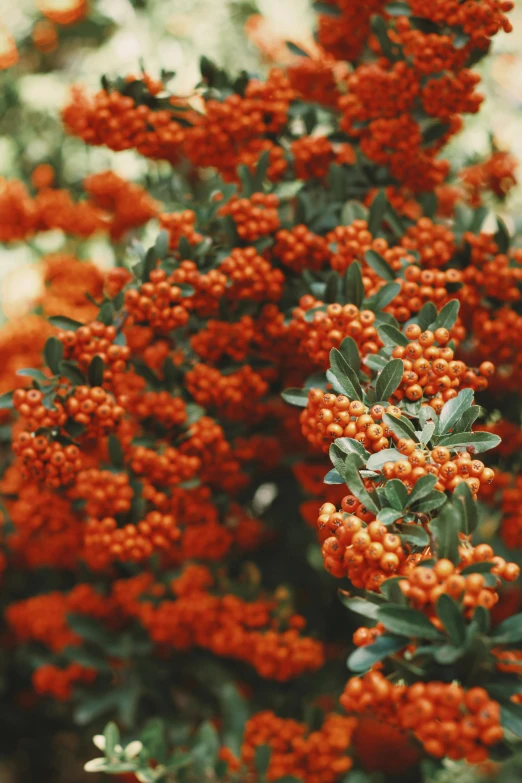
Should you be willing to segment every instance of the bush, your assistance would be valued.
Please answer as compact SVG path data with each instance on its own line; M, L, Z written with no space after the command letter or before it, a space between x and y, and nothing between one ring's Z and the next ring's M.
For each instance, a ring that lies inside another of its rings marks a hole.
M243 72L235 79L203 57L200 86L190 98L170 94L167 75L106 78L95 96L75 87L62 115L66 131L89 145L136 151L151 162L146 188L105 170L85 178L79 195L61 187L48 163L34 169L30 184L3 180L0 192L0 239L26 243L42 232L58 228L74 241L105 233L116 249L119 264L105 273L68 251L44 258L46 288L36 313L7 327L3 339L9 377L17 370L17 388L3 395L4 423L12 428L12 448L3 475L5 643L15 652L5 666L4 702L23 737L34 735L41 754L50 736L76 725L80 743L111 720L94 741L104 756L87 762L86 769L143 781L301 781L311 783L451 779L515 773L522 726L522 623L516 551L520 541L520 288L522 256L500 218L493 233L486 230L485 193L502 198L515 181L512 158L502 151L456 176L439 153L481 103L473 70L499 29L509 30L510 1L318 2L318 48L310 53L291 43L292 64L259 80Z

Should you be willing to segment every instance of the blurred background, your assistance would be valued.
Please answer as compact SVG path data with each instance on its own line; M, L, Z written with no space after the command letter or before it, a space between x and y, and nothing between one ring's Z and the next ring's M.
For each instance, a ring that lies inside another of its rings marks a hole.
M73 191L87 174L109 168L131 180L142 181L146 174L146 164L131 151L116 154L102 148L85 147L81 141L65 136L60 123L60 110L66 101L71 84L80 82L93 91L99 89L101 75L139 74L141 65L154 77L163 69L176 72L168 87L179 94L189 93L199 79L198 62L202 53L232 72L242 69L257 73L291 56L283 41L311 43L313 32L312 0L112 0L0 0L0 65L15 41L19 62L0 71L0 199L3 178L17 177L27 182L34 167L43 161L59 167L64 184ZM490 151L492 140L501 150L509 150L522 162L522 0L518 0L511 16L515 32L494 37L493 53L478 67L486 100L479 115L467 117L464 131L451 143L448 154L457 170ZM70 249L61 231L38 234L34 241L0 246L0 321L27 312L42 288L38 260L42 254L68 249L105 267L113 262L113 249L106 238L96 238ZM509 229L515 229L522 206L522 185L515 187L502 207ZM54 20L66 13L74 20L74 24L57 24Z

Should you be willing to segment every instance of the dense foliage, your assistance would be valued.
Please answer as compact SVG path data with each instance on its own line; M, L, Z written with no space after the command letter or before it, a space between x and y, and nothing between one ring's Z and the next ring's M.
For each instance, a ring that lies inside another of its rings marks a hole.
M522 485L517 475L521 442L522 254L501 220L487 232L484 193L502 198L515 182L513 159L503 151L455 175L439 153L481 103L474 70L498 30L508 31L511 2L334 0L318 4L317 48L309 53L290 43L293 63L261 80L243 72L233 78L203 57L200 86L190 97L170 94L169 75L107 76L96 95L75 86L61 116L66 132L89 145L136 151L150 162L147 182L138 186L107 170L87 176L75 193L61 186L59 173L46 161L33 170L30 182L0 180L0 240L11 245L59 228L73 243L103 233L114 244L118 264L106 273L69 251L44 257L46 289L35 313L8 325L1 334L3 420L12 438L0 485L3 505L4 703L6 748L14 731L41 741L74 722L82 741L111 721L94 742L104 755L85 768L141 781L299 781L311 783L452 779L516 775L518 740L522 735L522 614L517 614ZM156 225L153 245L138 239Z

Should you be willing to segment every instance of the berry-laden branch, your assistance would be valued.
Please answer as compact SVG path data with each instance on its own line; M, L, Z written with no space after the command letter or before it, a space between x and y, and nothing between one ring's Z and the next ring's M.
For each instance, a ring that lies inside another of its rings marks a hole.
M501 219L494 234L484 232L486 190L503 197L516 180L510 156L499 151L456 176L438 154L481 102L472 65L487 53L493 34L509 28L510 2L332 0L318 4L317 48L309 53L292 42L288 69L271 69L264 81L242 74L235 79L203 57L200 83L191 96L176 96L152 76L106 78L93 98L76 86L62 116L67 131L87 144L137 152L156 163L146 189L106 171L85 177L75 196L54 184L52 168L36 169L30 183L0 181L0 240L14 244L58 228L68 239L68 251L43 258L44 289L38 311L0 336L5 363L1 403L13 445L2 478L6 638L16 653L5 677L21 722L28 704L41 723L57 714L93 732L112 720L94 742L103 755L85 768L145 782L368 783L385 780L431 781L457 763L459 771L518 754L522 735L522 616L509 584L518 581L520 541L521 330L521 256ZM78 243L97 232L111 242L120 265L104 273L72 254ZM157 240L140 244L154 218Z

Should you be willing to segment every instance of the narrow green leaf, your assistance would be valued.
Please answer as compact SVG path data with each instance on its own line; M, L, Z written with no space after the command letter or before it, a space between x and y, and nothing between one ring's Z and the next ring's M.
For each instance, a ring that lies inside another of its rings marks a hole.
M362 278L361 267L359 263L353 262L349 267L344 277L343 284L343 292L346 303L350 303L360 308L364 298L364 286Z
M53 325L60 329L68 331L75 331L84 324L80 322L72 319L65 316L52 316L47 320Z
M439 420L440 434L444 435L450 432L454 425L472 405L474 393L472 389L467 388L459 391L458 395L445 403L439 415Z
M343 484L345 483L344 479L336 469L331 469L325 476L323 480L325 484L331 485L338 484Z
M393 508L382 508L378 513L376 520L387 526L392 524L402 517L403 512Z
M477 529L478 523L478 516L477 505L473 498L471 491L467 483L463 481L455 489L453 493L454 501L462 503L461 516L461 532L468 536L472 534Z
M398 460L403 459L403 455L396 449L390 448L392 449L383 449L382 451L371 454L366 464L366 468L369 470L380 470L386 462L390 461L394 462Z
M384 424L390 428L394 434L401 438L408 438L418 442L418 438L415 430L410 420L403 416L399 417L389 414L384 414L383 419Z
M120 442L116 435L111 433L108 438L108 451L111 462L114 467L120 470L124 468L124 455L122 447Z
M442 437L437 445L446 447L452 450L462 449L466 448L469 452L468 445L471 449L471 453L480 453L497 447L501 441L501 438L493 433L479 431L470 433L457 433Z
M118 728L114 722L109 722L104 729L105 747L104 751L107 758L111 758L114 754L115 746L119 743L120 737Z
M519 613L508 618L501 623L493 631L491 635L496 644L512 644L522 642L522 613Z
M430 541L429 536L422 526L415 524L406 524L401 527L400 538L410 544L416 547L424 547L428 545Z
M360 442L351 438L343 437L335 440L335 446L346 454L355 453L362 457L365 462L370 457L369 453Z
M349 597L339 589L338 594L340 600L346 608L355 613L361 615L370 620L377 620L379 606L371 601L358 597Z
M361 673L367 671L376 663L401 650L409 644L409 639L404 637L390 634L382 634L373 644L359 648L350 655L347 662L348 668L355 673Z
M510 244L510 236L508 230L504 221L497 214L496 218L497 222L497 231L494 238L497 245L500 253L505 254L508 252Z
M502 727L508 730L520 738L522 737L522 706L511 702L504 702L501 706L501 723Z
M84 374L76 364L75 362L68 360L61 361L59 366L60 370L60 374L67 378L75 385L84 385L86 382L86 378Z
M271 747L268 745L258 745L255 749L255 753L254 762L256 771L260 776L264 777L268 769L270 763L271 753Z
M438 480L436 476L430 474L421 477L414 486L408 498L408 506L412 506L430 494Z
M334 348L330 352L330 361L331 369L337 380L343 389L344 393L352 400L362 400L362 391L360 383L356 373L350 366L340 351Z
M167 255L169 248L169 234L167 230L162 230L158 235L155 242L155 254L157 259L164 259Z
M436 612L438 617L447 631L453 645L460 647L464 646L466 642L466 627L464 618L458 605L448 594L442 594L438 599L436 605Z
M380 506L380 502L378 496L375 492L370 493L366 488L359 473L359 468L361 464L360 456L353 454L347 456L344 466L343 474L350 491L371 511L378 513Z
M281 395L284 401L292 405L300 407L306 407L308 402L308 392L304 389L294 388L290 388L283 391Z
M434 331L439 328L451 329L457 320L460 304L457 300L451 300L440 310L434 323L430 328Z
M371 298L367 300L366 306L370 309L377 313L382 311L386 307L397 297L400 292L401 288L400 284L395 282L390 282L381 287Z
M13 392L6 392L0 396L0 409L4 410L13 408Z
M427 330L430 325L434 322L437 317L437 310L433 302L426 302L416 316L413 322L417 323L423 331Z
M89 383L91 387L95 387L102 386L103 381L104 363L102 359L99 355L95 355L91 361L88 368L87 374Z
M447 500L445 493L438 490L433 490L422 500L415 505L415 512L420 513L426 513L431 512L441 507Z
M378 236L387 207L388 200L384 191L380 189L373 199L369 209L368 225L368 229L372 236Z
M402 359L392 359L385 367L379 375L376 382L376 398L379 400L388 400L400 385L404 371L404 365Z
M394 509L399 510L403 510L406 506L408 502L408 493L406 488L400 479L392 479L386 483L384 492L387 499Z
M44 357L46 364L54 375L59 374L59 365L63 357L64 350L61 341L54 337L50 337L46 342L44 348Z
M354 340L350 337L344 338L339 347L339 351L345 359L350 367L358 374L360 370L361 362L359 350Z
M407 607L390 605L379 606L378 615L378 619L385 627L385 628L393 633L411 638L433 640L441 640L441 634L430 621L422 612Z
M390 324L384 324L377 327L378 333L385 345L392 348L399 346L406 347L409 343L409 342L406 336L402 334L398 328Z
M447 502L441 509L437 517L430 522L430 527L436 541L438 558L446 558L455 564L459 562L459 554L458 550L459 542L459 534L461 525L460 520L460 516L453 504Z
M383 279L390 282L395 280L396 275L394 271L387 261L378 253L374 250L371 249L365 252L365 260L370 267Z

